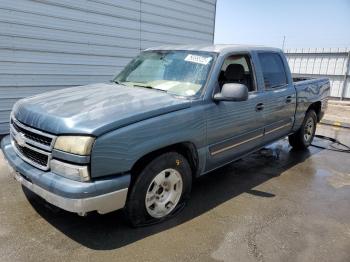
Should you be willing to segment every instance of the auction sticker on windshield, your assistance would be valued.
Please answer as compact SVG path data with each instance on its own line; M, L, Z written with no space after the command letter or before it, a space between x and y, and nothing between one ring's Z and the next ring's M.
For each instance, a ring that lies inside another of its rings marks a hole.
M191 62L194 63L206 65L210 62L212 58L211 57L207 57L196 55L190 54L186 56L185 61Z

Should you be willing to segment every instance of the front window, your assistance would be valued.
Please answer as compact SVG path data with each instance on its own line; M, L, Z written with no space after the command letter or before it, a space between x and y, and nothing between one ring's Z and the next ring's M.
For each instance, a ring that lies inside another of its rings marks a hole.
M143 87L155 89L181 96L193 96L198 94L206 82L214 58L213 54L206 52L184 51L147 51L142 53L128 64L125 68L114 80L115 82L129 86Z

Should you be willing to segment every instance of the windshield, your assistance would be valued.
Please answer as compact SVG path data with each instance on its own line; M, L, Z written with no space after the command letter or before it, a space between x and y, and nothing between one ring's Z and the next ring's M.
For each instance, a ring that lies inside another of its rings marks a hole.
M199 92L205 83L213 61L213 54L205 52L185 51L147 51L142 53L128 64L125 68L114 80L115 82L129 86L135 86L156 89L160 90L181 96L193 96L199 93Z

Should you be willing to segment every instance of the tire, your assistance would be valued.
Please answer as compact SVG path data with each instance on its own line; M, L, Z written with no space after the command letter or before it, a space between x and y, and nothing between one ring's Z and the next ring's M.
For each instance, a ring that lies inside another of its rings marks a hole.
M316 114L314 110L309 110L307 112L302 124L302 125L299 130L295 133L291 135L289 135L289 144L295 149L303 150L310 146L314 138L317 122L317 118Z
M132 226L141 226L160 222L172 216L179 208L184 206L185 202L189 199L192 183L192 174L190 166L185 157L175 152L169 152L161 155L153 159L137 176L135 181L130 190L126 204L125 209L128 220Z

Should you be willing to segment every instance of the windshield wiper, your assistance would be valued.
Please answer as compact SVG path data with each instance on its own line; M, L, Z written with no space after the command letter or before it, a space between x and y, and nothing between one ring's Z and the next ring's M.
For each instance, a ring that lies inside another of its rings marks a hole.
M160 90L158 91L168 92L166 90L158 89L152 86L143 85L133 84L134 87L141 87L151 89Z
M116 80L111 80L111 82L113 82L119 85L127 86L127 85L123 83Z

